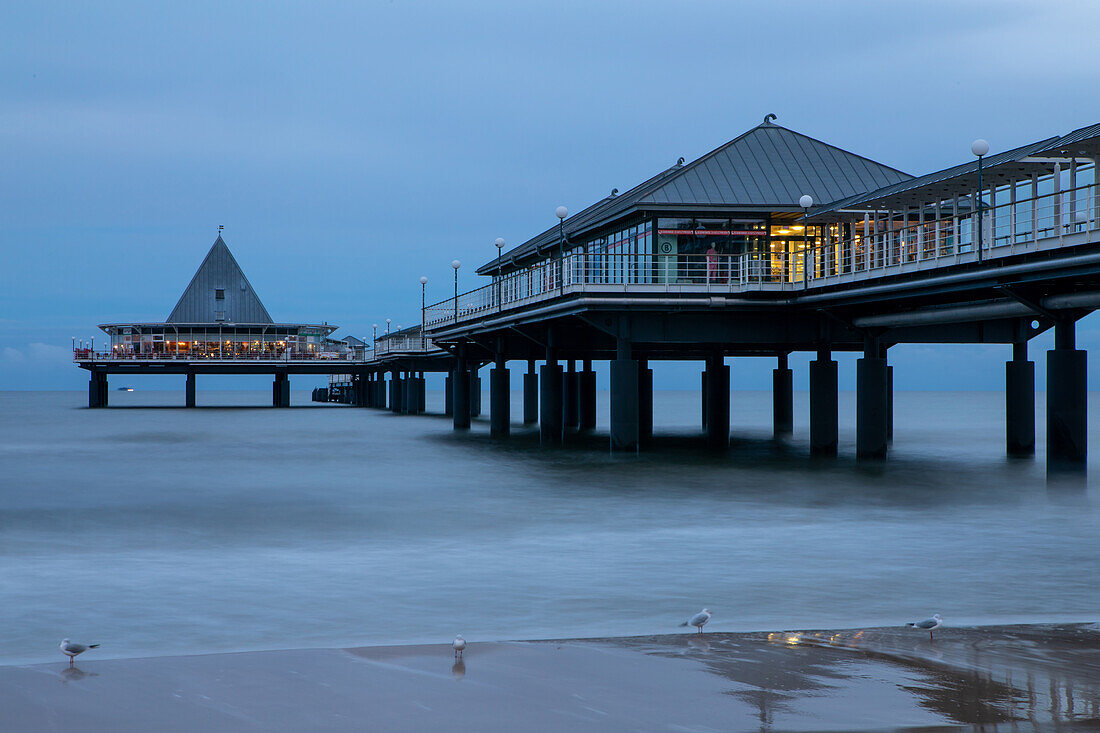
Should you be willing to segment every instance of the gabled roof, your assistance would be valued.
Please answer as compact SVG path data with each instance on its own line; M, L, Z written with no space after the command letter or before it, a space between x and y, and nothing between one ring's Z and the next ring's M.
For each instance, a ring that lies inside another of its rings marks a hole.
M273 320L260 300L224 241L220 234L167 319L167 323L213 323L221 321L231 323L272 324ZM224 300L216 301L216 290L223 290ZM216 311L224 312L223 318L217 318Z
M912 178L908 174L778 125L767 119L763 123L687 165L677 164L621 195L608 197L565 220L564 227L567 238L576 238L634 210L657 210L668 208L774 211L800 211L799 198L807 193L820 203L830 202ZM559 234L556 225L506 254L506 261L515 262L557 242ZM490 274L497 268L495 259L479 268L478 274Z

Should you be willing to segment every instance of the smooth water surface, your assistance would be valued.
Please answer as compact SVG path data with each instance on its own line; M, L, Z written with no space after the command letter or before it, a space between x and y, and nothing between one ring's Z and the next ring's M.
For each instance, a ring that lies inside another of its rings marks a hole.
M703 605L713 610L716 631L893 625L938 611L952 624L1095 620L1100 600L1097 495L1093 482L1048 483L1042 455L1023 461L1003 457L1003 397L997 393L896 393L893 453L883 465L854 462L853 395L841 393L841 458L809 459L805 394L796 393L796 434L782 443L771 440L770 393L733 393L733 442L727 454L713 455L698 445L699 394L660 391L655 398L658 447L641 455L611 455L602 433L559 449L540 449L535 431L518 427L507 442L490 440L485 419L457 435L443 416L403 417L376 410L309 404L309 393L295 393L293 409L271 410L267 392L199 392L200 408L149 407L182 402L175 392L111 392L111 410L87 410L81 393L0 393L0 627L6 631L0 663L52 660L62 636L102 643L100 658L233 650L447 641L459 632L471 640L612 636L669 632ZM441 395L429 394L429 409L440 408ZM1100 424L1095 403L1090 424Z

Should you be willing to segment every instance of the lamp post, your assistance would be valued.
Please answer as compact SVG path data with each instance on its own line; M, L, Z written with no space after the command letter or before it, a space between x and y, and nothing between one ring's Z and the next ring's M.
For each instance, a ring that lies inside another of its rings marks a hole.
M458 271L461 266L461 262L457 259L452 261L451 265L454 271L454 322L457 323L458 319Z
M422 350L426 350L426 335L425 337L426 319L425 313L426 305L426 290L427 276L421 276L419 280L422 288L422 304L421 335L421 346Z
M502 308L502 250L505 245L505 240L499 237L493 242L498 250L497 296L498 304L498 313Z
M808 243L808 213L813 204L813 197L807 194L803 194L799 200L799 204L804 213L803 218L803 273L804 289L808 288L808 283L810 270L809 265L811 258Z
M982 246L983 244L983 187L983 156L987 154L989 150L989 143L985 140L980 138L973 141L971 147L971 151L978 159L978 201L977 205L978 213L977 259L980 264L983 260Z
M564 286L564 219L568 217L568 209L564 206L557 206L555 213L559 220L559 291L563 290Z
M391 318L388 318L385 320L386 326L385 334L388 335L390 331Z

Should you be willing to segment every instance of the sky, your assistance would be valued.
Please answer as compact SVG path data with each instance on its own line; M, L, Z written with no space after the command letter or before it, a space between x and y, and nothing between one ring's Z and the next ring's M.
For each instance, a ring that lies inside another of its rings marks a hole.
M780 124L916 175L966 161L971 139L985 137L995 152L1100 121L1095 71L1100 65L1100 4L1089 2L940 1L598 2L519 3L335 2L9 2L0 5L0 282L0 389L83 389L88 375L71 365L70 338L104 338L96 323L165 319L223 225L227 243L276 321L339 323L338 335L369 335L374 322L410 325L419 321L419 276L428 277L428 301L444 299L452 288L451 260L460 259L463 290L482 284L472 270L494 257L496 237L516 245L555 223L559 203L577 211L616 188L627 189L684 157L690 161L776 114ZM890 353L898 389L999 389L1010 349L1003 346L897 346ZM738 359L733 372L737 387L767 389L773 360ZM698 365L663 365L656 370L657 387L697 389ZM1079 349L1100 347L1100 316L1079 323ZM1040 381L1048 336L1032 342ZM854 369L842 362L842 386L854 384Z

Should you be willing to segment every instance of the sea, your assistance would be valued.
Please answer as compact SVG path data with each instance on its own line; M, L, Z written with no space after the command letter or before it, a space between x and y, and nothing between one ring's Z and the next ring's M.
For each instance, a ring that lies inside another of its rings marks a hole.
M309 391L293 393L291 409L272 409L269 391L199 392L199 408L182 409L182 392L110 392L110 409L89 410L83 392L0 392L0 665L56 660L61 637L99 644L98 658L152 657L233 651L449 642L458 633L473 641L622 636L678 632L678 624L705 606L717 632L895 626L939 612L948 626L1034 622L1095 622L1100 616L1100 514L1097 509L1100 451L1093 440L1087 474L1047 475L1043 450L1043 394L1038 395L1038 453L1023 460L1004 456L1003 395L997 392L897 392L891 456L881 463L855 461L854 394L841 392L840 456L832 460L809 457L807 394L795 393L795 434L773 439L769 392L733 392L731 448L718 454L702 446L698 392L658 391L655 395L655 445L640 454L613 454L607 449L607 395L601 392L598 429L555 448L541 448L536 429L519 426L520 394L513 394L513 436L492 440L486 418L457 434L442 414L414 416L311 402ZM1090 395L1089 421L1100 426L1100 395ZM429 392L428 410L442 413L442 393Z

